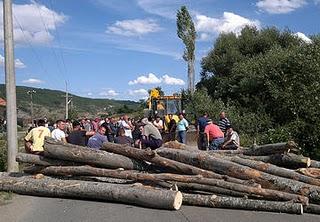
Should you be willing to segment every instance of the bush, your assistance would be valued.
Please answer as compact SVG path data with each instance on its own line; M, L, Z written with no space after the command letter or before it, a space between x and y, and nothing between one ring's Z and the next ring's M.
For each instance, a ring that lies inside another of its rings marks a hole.
M7 166L7 154L6 141L4 140L0 140L0 172L3 171L5 171Z

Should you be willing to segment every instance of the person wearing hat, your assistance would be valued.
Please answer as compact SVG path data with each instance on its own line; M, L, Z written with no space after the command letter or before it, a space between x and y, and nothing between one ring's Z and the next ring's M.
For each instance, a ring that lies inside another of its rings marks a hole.
M221 145L222 149L228 149L235 150L239 148L240 146L240 141L238 133L235 131L233 129L231 125L227 125L226 128L226 132L227 136L226 141Z
M158 128L153 125L152 122L149 121L148 118L145 118L141 120L141 122L144 126L143 127L141 142L140 141L141 148L148 148L154 149L159 148L162 144L163 142L161 134L158 129Z
M219 125L214 124L211 119L207 119L207 124L204 131L207 137L208 145L209 149L212 150L217 150L219 147L224 141L224 134L218 126Z

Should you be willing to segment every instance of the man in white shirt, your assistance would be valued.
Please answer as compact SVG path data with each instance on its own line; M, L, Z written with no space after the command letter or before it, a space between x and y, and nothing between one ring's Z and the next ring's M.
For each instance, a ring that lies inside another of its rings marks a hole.
M132 138L132 134L133 126L129 120L128 116L126 114L125 116L124 114L123 119L120 124L120 127L124 129L125 131L125 136L127 136L131 138Z
M153 124L161 133L163 130L163 122L161 118L159 117L161 116L156 116L156 118L153 122Z
M53 136L51 137L55 139L56 140L61 141L65 143L67 143L66 138L65 132L64 132L66 124L65 123L63 120L59 120L57 121L56 122L57 128L53 130L51 134Z
M240 139L238 133L235 131L233 129L231 125L227 125L226 127L226 131L227 135L226 139L222 146L222 149L228 149L235 150L239 148L240 146Z

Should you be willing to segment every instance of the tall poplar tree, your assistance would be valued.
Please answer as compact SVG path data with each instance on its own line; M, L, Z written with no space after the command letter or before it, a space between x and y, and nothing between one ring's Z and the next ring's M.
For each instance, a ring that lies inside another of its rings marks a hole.
M180 10L178 10L177 15L177 33L178 37L182 40L185 45L185 50L183 55L183 59L187 62L188 66L188 90L192 93L194 92L195 86L194 88L195 80L195 72L194 68L195 58L195 45L196 33L193 21L186 7L187 6L182 6Z

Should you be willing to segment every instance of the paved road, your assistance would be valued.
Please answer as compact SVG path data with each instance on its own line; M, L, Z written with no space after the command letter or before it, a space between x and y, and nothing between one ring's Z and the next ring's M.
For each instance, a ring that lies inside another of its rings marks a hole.
M171 211L150 209L121 204L99 202L79 200L72 200L53 198L45 198L25 196L16 195L12 201L6 205L0 206L0 222L88 222L102 221L115 222L179 222L203 222L207 221L214 222L247 222L252 221L269 222L320 222L320 216L307 214L301 215L295 215L272 213L234 210L218 209L184 206L178 211Z

